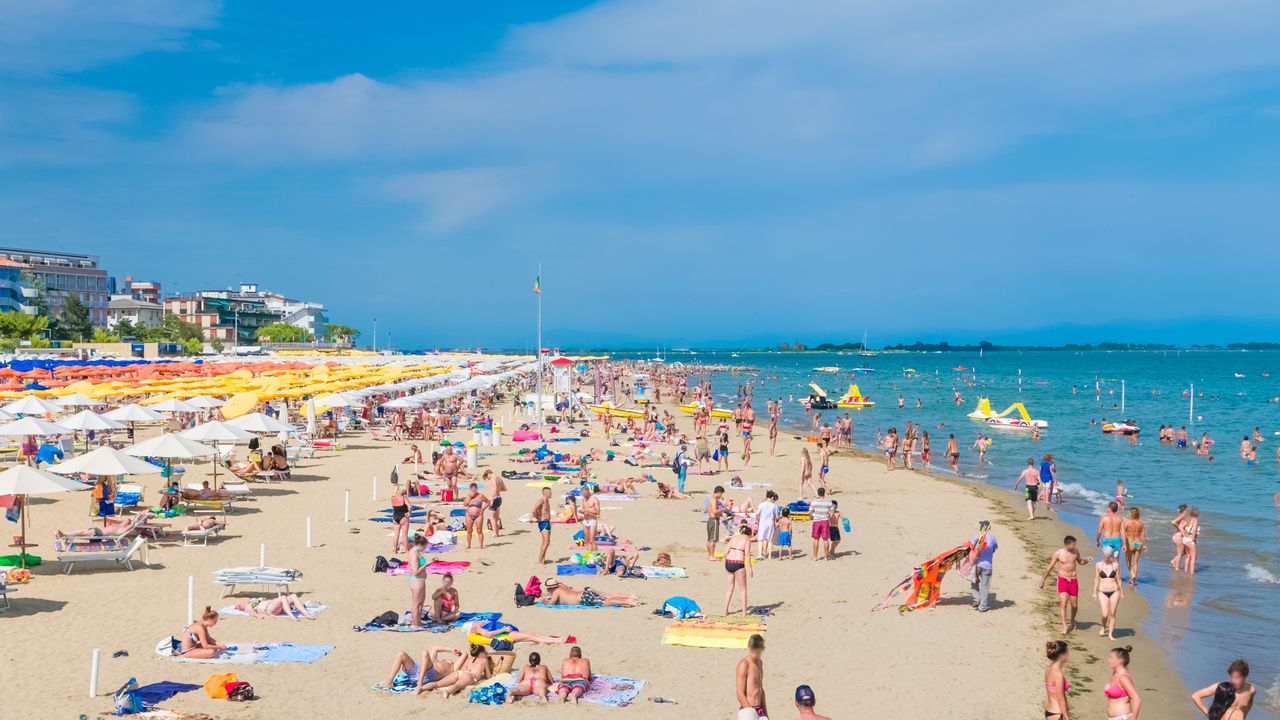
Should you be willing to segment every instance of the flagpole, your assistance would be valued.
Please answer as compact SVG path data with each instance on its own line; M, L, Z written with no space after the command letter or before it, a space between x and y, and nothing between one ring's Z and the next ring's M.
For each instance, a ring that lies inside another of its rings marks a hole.
M543 372L542 335L542 296L540 286L541 265L539 264L537 280L537 345L536 349L537 357L537 383L535 405L537 428L538 434L541 435L543 419L542 404Z

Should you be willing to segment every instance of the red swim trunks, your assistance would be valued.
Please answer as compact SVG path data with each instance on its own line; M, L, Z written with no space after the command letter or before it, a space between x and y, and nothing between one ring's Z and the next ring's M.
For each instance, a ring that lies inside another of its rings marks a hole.
M1078 597L1078 578L1073 578L1068 580L1058 576L1057 583L1057 592L1061 594L1065 593L1072 597Z

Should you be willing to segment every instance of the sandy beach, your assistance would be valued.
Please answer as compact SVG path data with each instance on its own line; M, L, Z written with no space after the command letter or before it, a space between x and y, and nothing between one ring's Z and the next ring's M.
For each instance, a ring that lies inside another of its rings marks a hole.
M351 629L384 612L408 607L406 579L372 573L374 557L391 554L390 526L367 521L388 506L390 474L409 447L352 433L341 450L298 461L291 480L253 487L253 499L229 514L227 532L204 548L171 539L151 544L148 565L130 572L105 564L87 565L66 576L48 548L54 530L89 526L86 496L32 501L32 536L47 559L0 617L0 652L6 716L42 718L106 715L113 708L109 693L132 676L144 684L164 680L202 684L211 673L231 670L252 683L260 699L245 705L210 699L201 691L179 694L162 707L226 718L391 716L432 717L453 712L534 717L550 712L528 699L505 709L468 706L465 698L414 697L372 691L399 649L415 655L430 646L466 647L461 633L356 633ZM801 682L813 686L819 711L837 718L1040 717L1044 641L1056 636L1056 596L1036 588L1036 576L1069 528L1053 521L1025 522L1013 495L951 479L886 468L847 449L835 455L829 480L853 529L832 561L815 562L809 557L807 524L796 525L796 559L759 562L750 585L751 605L768 607L764 683L772 718L795 717L792 694ZM769 483L785 502L796 497L801 441L783 432L773 458L761 436L748 469L735 456L729 474L689 476L690 500L656 500L654 483L643 485L638 501L620 502L603 495L603 519L642 549L642 565L664 551L689 572L684 579L565 578L571 586L638 594L644 605L626 609L568 610L513 606L513 586L555 570L536 565L537 532L515 519L530 509L539 490L513 480L504 496L505 531L482 550L457 548L439 557L473 564L456 578L464 612L501 611L505 620L531 632L575 636L596 672L646 681L631 708L587 704L560 712L604 716L735 718L734 668L744 651L666 646L659 641L670 621L651 614L667 596L693 597L709 615L721 611L725 586L725 569L705 556L702 506L711 487L738 475L747 483ZM186 626L187 576L195 576L197 610L233 604L209 578L220 568L257 565L262 543L268 566L299 568L306 576L294 588L305 600L329 606L314 622L225 616L212 631L221 643L287 642L335 645L331 653L312 664L226 666L179 663L153 655L155 644ZM916 564L969 538L985 518L998 538L992 611L981 614L970 609L967 583L955 573L947 577L938 607L913 613L869 612ZM1082 596L1081 628L1072 639L1072 717L1102 718L1106 639L1096 636L1097 605ZM1121 643L1135 645L1134 674L1144 695L1143 717L1187 717L1186 690L1149 639L1126 631ZM616 461L591 466L602 481L648 473L665 482L674 477L667 467L636 469ZM521 447L508 441L481 454L480 470L530 469L510 455ZM555 525L549 558L567 558L575 525ZM90 654L95 647L103 652L99 697L87 698ZM1140 627L1140 593L1131 593L1122 611L1121 628ZM574 452L607 445L594 422L595 438L552 448ZM539 646L545 662L557 673L567 647ZM728 498L763 500L765 488L727 491ZM207 477L209 464L188 465L187 482ZM1092 532L1075 531L1087 556ZM343 523L344 497L350 492L350 523ZM311 517L313 548L305 547L307 517ZM152 499L161 481L143 480ZM516 645L519 664L533 646ZM679 704L652 704L651 696L674 700ZM688 431L693 422L681 415L680 428Z

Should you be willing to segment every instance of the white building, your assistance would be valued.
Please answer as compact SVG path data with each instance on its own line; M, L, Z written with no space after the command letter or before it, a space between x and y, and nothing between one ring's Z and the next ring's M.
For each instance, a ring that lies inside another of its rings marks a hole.
M162 321L164 313L163 307L158 304L137 300L128 295L112 295L106 310L106 324L109 329L114 328L120 321L127 320L136 327L155 328L159 327Z
M278 315L281 321L306 330L317 338L324 334L328 319L324 305L320 303L294 300L277 293L262 290L254 283L241 283L239 292L231 293L233 299L253 300L263 303L267 310Z

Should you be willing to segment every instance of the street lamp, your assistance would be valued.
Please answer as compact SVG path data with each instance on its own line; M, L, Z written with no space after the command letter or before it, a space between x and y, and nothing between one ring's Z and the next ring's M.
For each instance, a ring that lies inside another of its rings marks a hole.
M378 335L377 324L377 320L376 316L373 320L373 337L372 346L373 352L377 353L377 341Z

